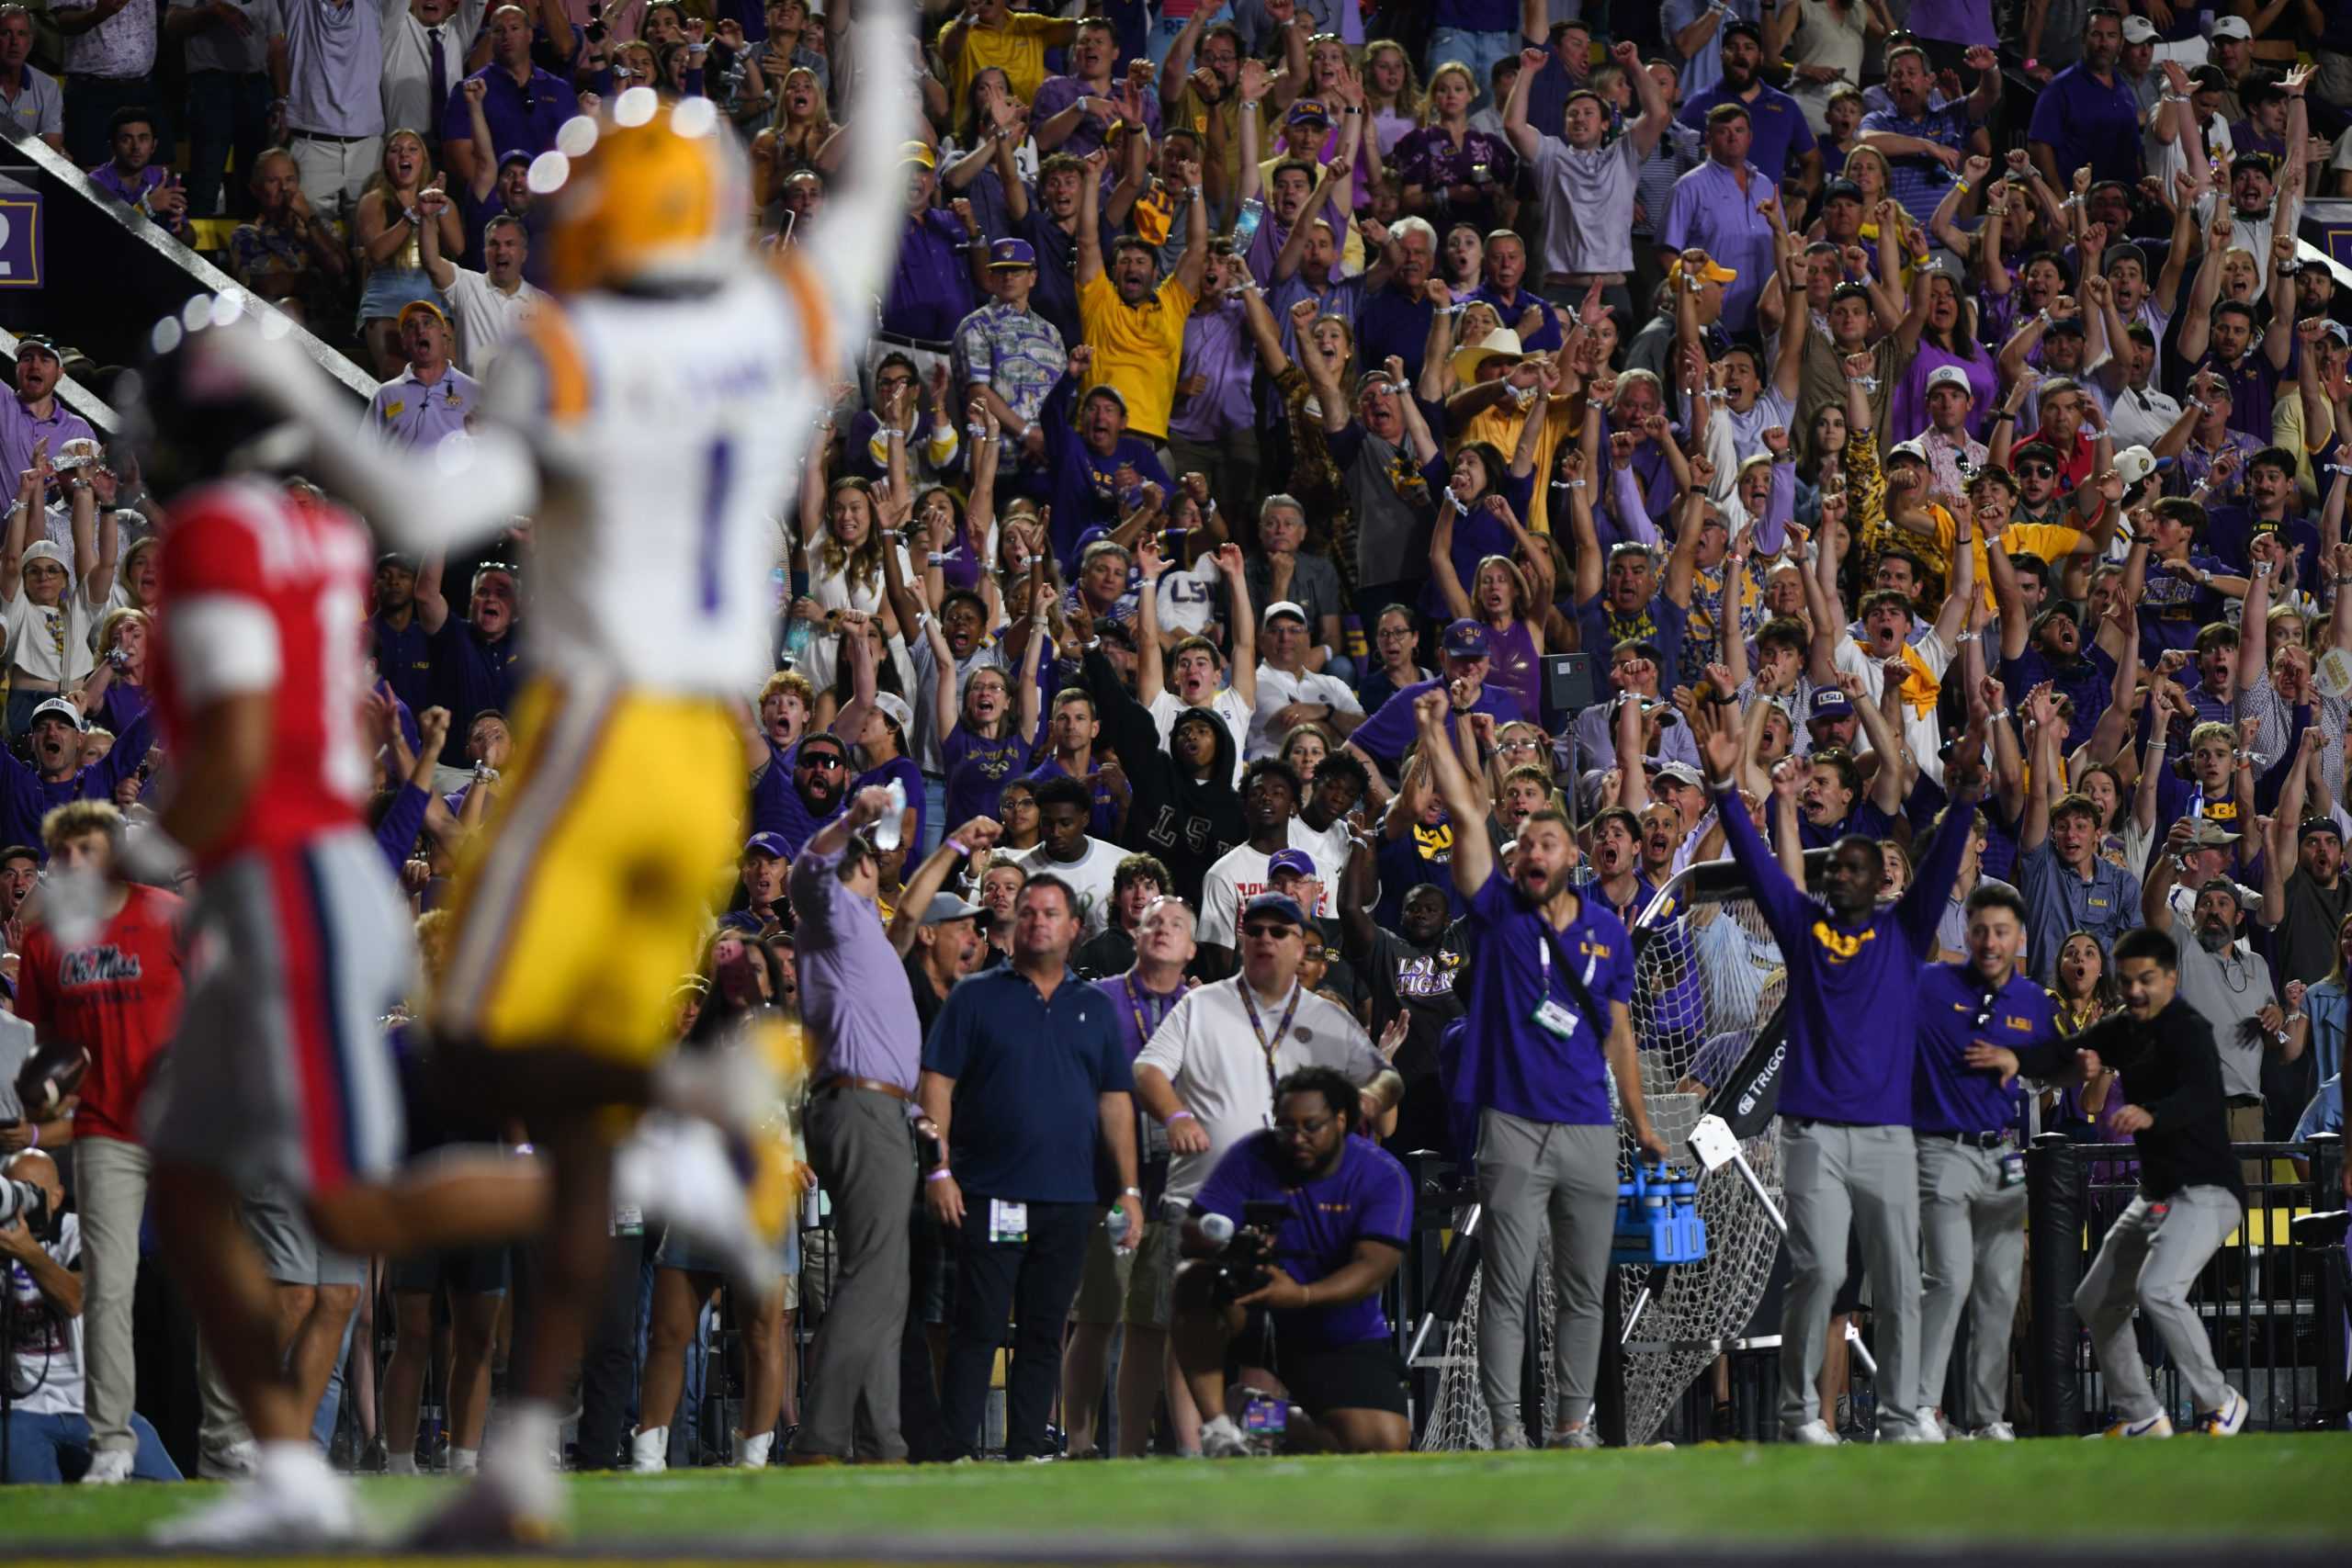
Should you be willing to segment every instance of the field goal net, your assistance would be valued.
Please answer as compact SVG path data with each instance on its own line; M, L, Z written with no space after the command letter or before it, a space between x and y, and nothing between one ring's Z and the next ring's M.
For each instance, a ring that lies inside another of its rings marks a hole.
M1786 977L1778 945L1732 862L1694 864L1662 889L1634 923L1635 958L1633 1012L1648 1118L1680 1164L1699 1168L1686 1144L1715 1090L1757 1070L1749 1054L1781 1002ZM1692 1381L1709 1370L1723 1342L1743 1335L1763 1297L1782 1236L1765 1203L1781 1203L1777 1141L1768 1121L1738 1144L1743 1159L1701 1174L1696 1204L1707 1228L1708 1257L1702 1265L1618 1269L1625 1435L1631 1445L1651 1441ZM1481 1269L1473 1271L1461 1304L1443 1329L1437 1390L1419 1446L1427 1450L1489 1448L1492 1431L1477 1373ZM1544 1423L1550 1425L1555 1307L1548 1243L1539 1257L1529 1318L1544 1393ZM1620 1114L1620 1172L1631 1172L1635 1148Z

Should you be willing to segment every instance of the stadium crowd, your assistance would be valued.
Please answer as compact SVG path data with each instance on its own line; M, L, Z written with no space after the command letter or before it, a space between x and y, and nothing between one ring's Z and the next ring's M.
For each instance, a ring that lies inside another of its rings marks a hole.
M1626 930L1695 862L1736 858L1786 948L1918 992L1918 1071L1817 1071L1787 1108L1813 1194L1849 1191L1881 1333L1880 1432L2004 1436L2026 1100L2007 1074L2120 1010L2120 955L2175 976L2211 1037L2228 1140L2339 1131L2352 1003L2352 317L2336 265L2297 236L2306 200L2352 192L2352 4L1135 0L931 7L903 219L876 331L845 367L796 494L775 498L775 674L741 695L745 834L699 973L678 977L680 1035L691 1043L775 1004L798 1010L811 1042L801 1118L822 1256L795 1240L781 1292L733 1301L745 1393L736 1463L960 1458L982 1448L982 1410L1001 1348L1006 1456L1239 1450L1228 1371L1276 1373L1305 1414L1293 1437L1351 1450L1408 1441L1385 1289L1412 1224L1413 1193L1388 1149L1472 1162L1496 1216L1489 1264L1525 1280L1547 1221L1568 1353L1546 1431L1518 1414L1510 1289L1489 1293L1488 1399L1498 1443L1590 1445L1590 1376L1621 1117L1657 1154L1626 1021ZM562 126L633 86L707 100L744 141L751 234L790 249L858 137L856 6L801 0L57 0L0 6L0 110L381 378L358 437L428 462L495 401L501 343L526 327L559 257L532 174ZM40 867L103 862L172 786L148 716L157 547L169 522L126 446L109 449L57 399L68 350L22 339L0 468L18 477L0 575L13 751L0 755L0 925L16 1018L96 1059L77 1107L0 1127L10 1175L72 1190L74 1222L45 1244L9 1231L19 1387L9 1478L177 1474L141 1409L133 1329L146 1192L138 1108L180 1000L174 898L125 887L105 912L104 959L61 952L36 892ZM495 829L533 652L533 525L472 562L388 552L377 563L371 698L379 844L409 891L427 955L465 842ZM530 1321L527 1253L392 1261L337 1255L278 1192L246 1195L280 1294L280 1349L316 1400L320 1441L466 1470L481 1448L496 1366ZM581 1371L577 1462L659 1470L723 1265L624 1210L616 1270ZM1846 1387L1815 1381L1849 1270L1847 1199L1792 1208L1793 1311L1814 1322L1783 1365L1781 1416L1790 1436L1844 1429ZM2150 1124L2134 1070L2169 1083L2170 1057L2109 1056L2036 1105L2041 1126L2119 1143ZM1282 1232L1270 1284L1184 1265L1306 1190L1308 1221ZM234 1474L253 1449L207 1374L200 1468ZM2211 1149L2147 1158L2150 1199L2237 1178ZM1939 1410L1953 1326L1973 1305L1978 1359ZM1564 708L1556 655L1582 654L1597 690ZM417 1429L428 1379L442 1391L445 1457ZM415 1142L484 1131L413 1106ZM1804 899L1805 852L1832 848L1822 906ZM2031 1016L2015 1041L1984 1037L1998 1008Z

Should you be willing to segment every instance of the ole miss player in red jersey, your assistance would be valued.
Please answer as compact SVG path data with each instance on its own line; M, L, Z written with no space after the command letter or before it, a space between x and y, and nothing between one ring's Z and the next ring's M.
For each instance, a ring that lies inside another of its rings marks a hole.
M407 914L360 812L372 775L356 730L364 687L362 600L373 568L368 538L348 513L255 478L218 478L273 423L194 357L195 333L167 319L141 390L149 482L175 499L164 548L155 692L178 784L157 825L189 855L199 881L190 916L190 989L167 1083L146 1110L161 1239L196 1308L206 1342L261 1448L254 1479L215 1506L164 1526L158 1539L195 1546L330 1540L357 1531L348 1489L308 1439L311 1417L275 1350L275 1295L261 1257L237 1220L238 1187L274 1179L299 1193L322 1242L346 1253L394 1255L522 1235L544 1218L545 1179L529 1160L446 1153L393 1185L403 1145L399 1086L379 1021L407 990L413 960Z

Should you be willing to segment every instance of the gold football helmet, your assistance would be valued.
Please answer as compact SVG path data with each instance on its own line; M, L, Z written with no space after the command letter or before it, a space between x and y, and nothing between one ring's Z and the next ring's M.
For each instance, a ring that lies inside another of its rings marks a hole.
M575 293L623 285L708 282L741 264L750 190L746 163L712 103L700 97L664 103L651 88L631 87L614 99L607 116L576 118L560 129L556 148L535 160L528 175L535 197L554 202L554 214L548 233L550 281L559 293Z

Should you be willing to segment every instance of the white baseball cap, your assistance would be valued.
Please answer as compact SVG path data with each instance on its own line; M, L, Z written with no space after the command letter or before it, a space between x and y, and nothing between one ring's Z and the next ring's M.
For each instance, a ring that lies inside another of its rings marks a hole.
M2250 25L2244 17L2236 16L2226 16L2216 20L2211 27L2210 35L2213 39L2233 39L2243 41L2250 41L2252 37Z
M1940 386L1955 386L1973 400L1974 395L1973 386L1965 371L1957 366L1946 365L1933 371L1927 381L1926 391L1930 394Z
M2158 36L2156 28L2145 17L2134 16L2124 19L2121 26L2122 38L2126 44L2136 45L2152 41Z

